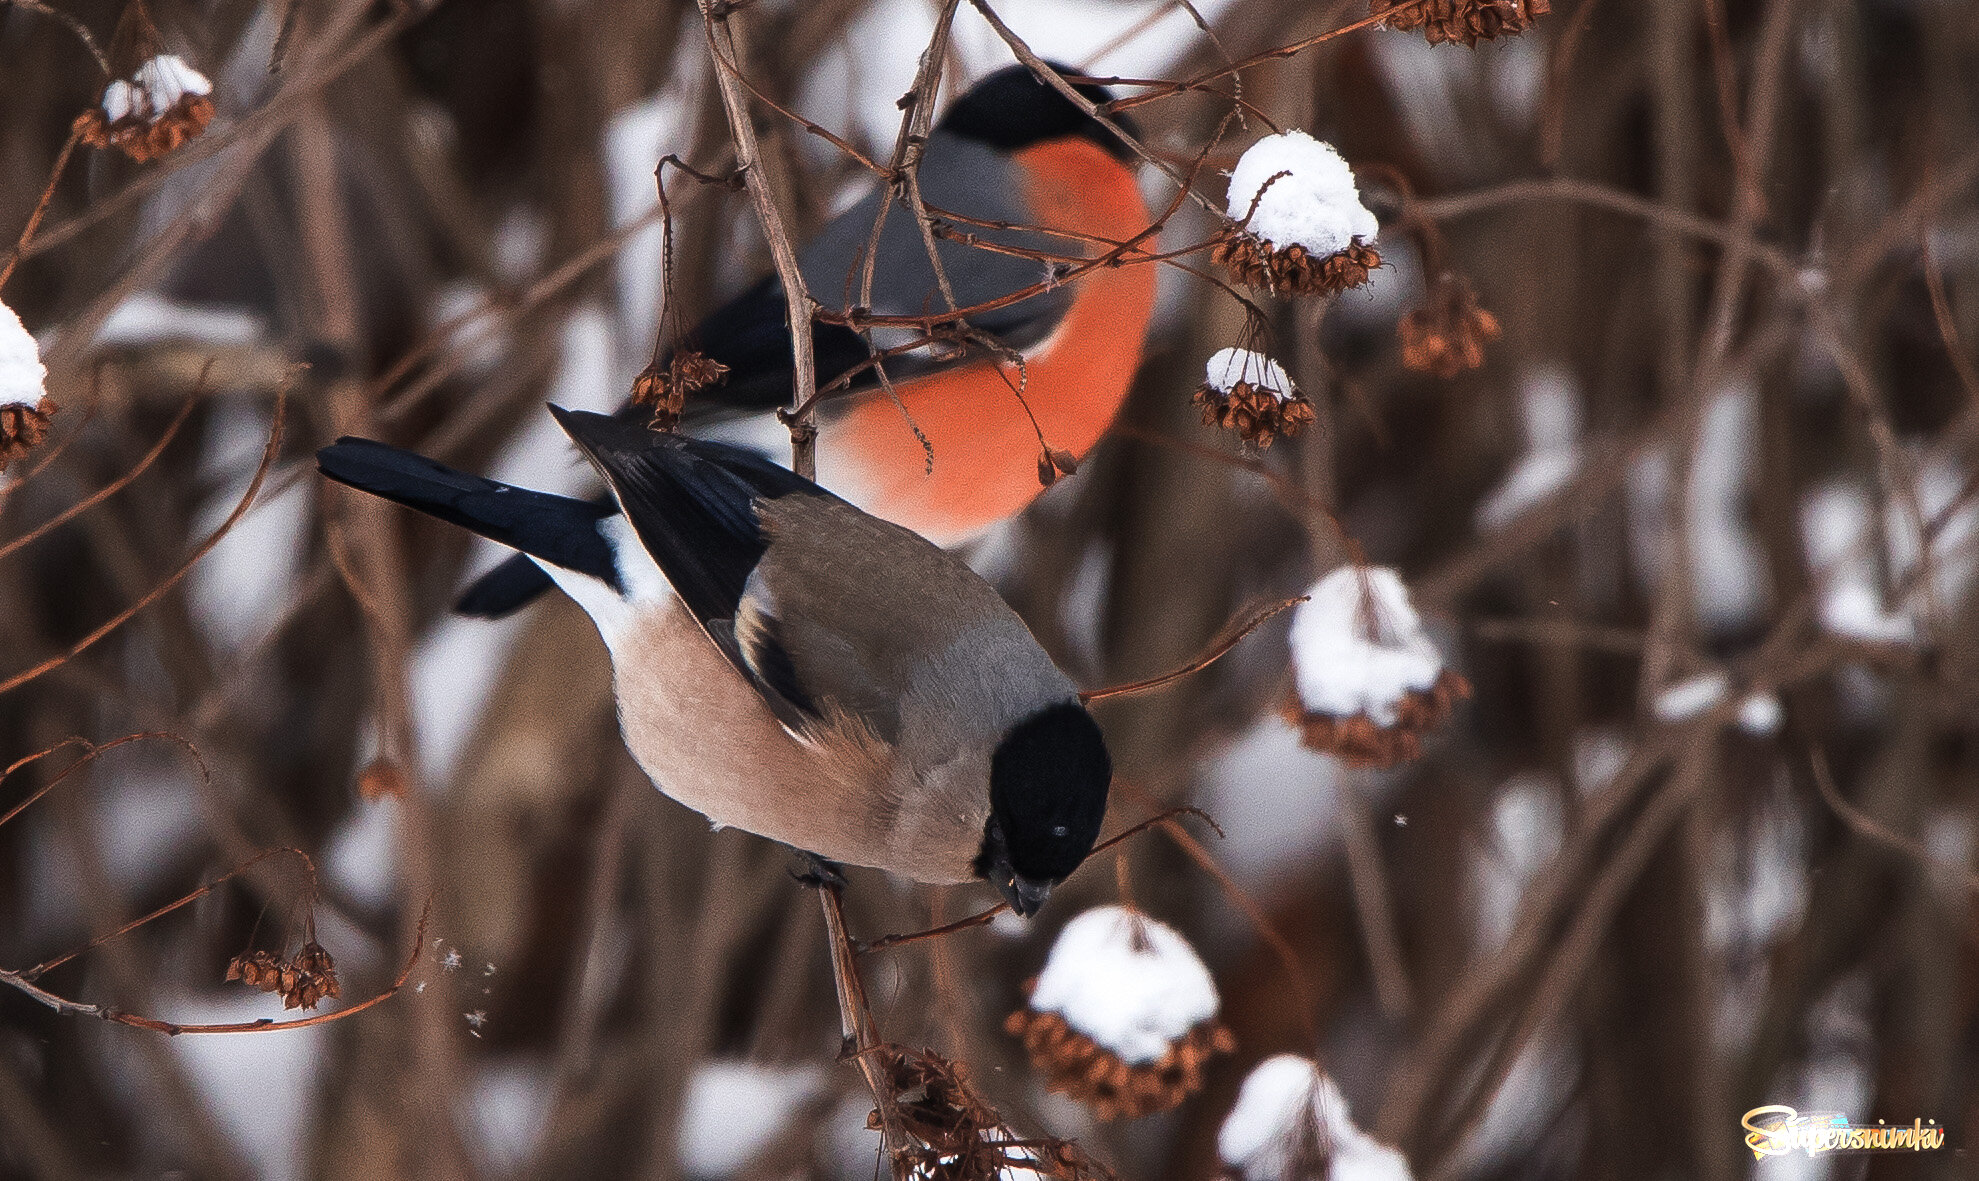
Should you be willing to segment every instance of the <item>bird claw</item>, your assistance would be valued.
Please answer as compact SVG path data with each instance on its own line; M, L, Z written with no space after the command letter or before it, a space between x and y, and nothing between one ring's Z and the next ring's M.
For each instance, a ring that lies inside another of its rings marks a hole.
M847 883L841 866L815 854L799 851L804 863L803 867L791 871L792 878L801 884L822 889L842 890Z

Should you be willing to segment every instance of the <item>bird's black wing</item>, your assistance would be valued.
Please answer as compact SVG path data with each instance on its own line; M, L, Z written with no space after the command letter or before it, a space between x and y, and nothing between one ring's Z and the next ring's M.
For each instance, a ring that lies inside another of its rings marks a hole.
M756 686L777 717L795 730L818 716L818 707L797 679L793 662L782 647L774 617L746 596L750 579L771 543L757 517L756 502L794 494L830 497L822 488L744 448L645 429L610 416L551 407L552 414L605 478L635 533L691 614L736 669Z

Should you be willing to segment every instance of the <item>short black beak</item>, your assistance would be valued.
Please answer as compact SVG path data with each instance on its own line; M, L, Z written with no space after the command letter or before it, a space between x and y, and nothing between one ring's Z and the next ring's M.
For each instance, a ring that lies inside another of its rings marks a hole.
M1053 882L1028 879L1013 873L1007 876L999 875L998 888L1004 899L1015 913L1021 917L1028 918L1036 914L1048 898L1053 886Z

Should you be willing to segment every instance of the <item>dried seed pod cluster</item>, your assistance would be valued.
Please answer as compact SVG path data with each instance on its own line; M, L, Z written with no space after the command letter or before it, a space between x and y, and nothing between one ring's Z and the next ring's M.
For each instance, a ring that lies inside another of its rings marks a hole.
M1192 400L1203 409L1203 423L1235 431L1247 442L1266 448L1278 437L1290 437L1316 420L1315 408L1297 389L1282 367L1262 353L1240 348L1226 348L1213 355L1206 367L1205 379Z
M726 365L698 351L685 349L675 351L663 365L657 361L638 374L631 391L631 400L634 405L650 408L653 412L651 424L655 430L673 431L679 424L687 397L724 380L728 372Z
M1484 345L1502 333L1496 317L1480 306L1471 284L1460 276L1445 274L1436 279L1423 305L1407 312L1397 324L1404 367L1448 379L1484 364Z
M1297 130L1262 138L1244 153L1232 173L1225 209L1232 222L1214 247L1212 257L1243 282L1281 294L1332 294L1363 284L1382 260L1371 244L1378 233L1378 220L1361 202L1351 169L1333 147Z
M98 148L115 147L138 163L162 158L202 132L213 118L212 82L175 54L159 54L144 60L128 78L117 78L106 87L99 106L86 111L76 119L76 130L82 141Z
M1389 29L1404 31L1422 30L1431 45L1448 42L1473 47L1478 41L1516 35L1528 28L1535 18L1550 11L1550 0L1371 0L1371 14L1382 18Z
M230 961L225 978L229 982L238 980L260 991L276 993L282 997L285 1009L314 1009L322 999L341 997L334 959L326 949L311 939L288 961L279 960L273 953L263 950L242 953Z
M1217 1018L1219 1001L1209 973L1187 941L1173 929L1126 907L1108 906L1087 911L1063 928L1031 990L1028 1008L1010 1014L1005 1029L1022 1040L1050 1090L1067 1094L1091 1107L1101 1119L1134 1119L1173 1108L1202 1087L1203 1065L1216 1054L1234 1050L1234 1039Z
M1049 1138L1022 1138L1009 1129L1001 1114L974 1093L965 1066L928 1051L887 1044L873 1050L881 1065L884 1112L877 1108L869 1115L868 1126L876 1130L889 1127L905 1136L906 1142L893 1145L894 1176L940 1181L964 1181L1028 1175L1076 1181L1111 1181L1112 1173L1091 1160L1075 1143Z
M1245 1079L1236 1103L1219 1130L1218 1149L1228 1181L1409 1181L1412 1175L1405 1158L1396 1150L1378 1142L1353 1123L1346 1101L1333 1080L1312 1061L1289 1053L1266 1059Z
M0 472L5 472L11 463L25 455L44 440L56 405L45 393L46 373L35 339L27 331L18 316L4 303L0 303Z
M1286 718L1301 729L1306 746L1336 755L1351 766L1388 767L1414 759L1421 752L1421 736L1447 719L1457 700L1470 696L1470 685L1458 674L1444 667L1441 654L1424 631L1403 583L1394 570L1349 564L1333 571L1308 590L1308 600L1295 610L1290 637L1294 683L1285 703Z

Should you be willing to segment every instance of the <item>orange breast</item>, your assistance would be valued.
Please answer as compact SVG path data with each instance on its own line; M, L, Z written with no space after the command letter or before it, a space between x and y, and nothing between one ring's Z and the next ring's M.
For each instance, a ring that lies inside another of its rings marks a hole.
M826 465L851 467L846 484L864 508L948 545L1022 509L1041 489L1037 474L1039 430L1049 445L1083 456L1105 432L1125 398L1141 356L1155 295L1155 267L1142 265L1100 268L1072 281L1073 298L1063 319L1051 333L1026 351L1023 370L1011 362L981 357L894 388L933 449L933 465L900 412L883 393L862 394L822 440ZM1066 139L1028 148L1014 154L1038 225L1120 241L1142 232L1153 219L1130 171L1091 141ZM1105 249L1068 240L1060 250L1096 256Z

